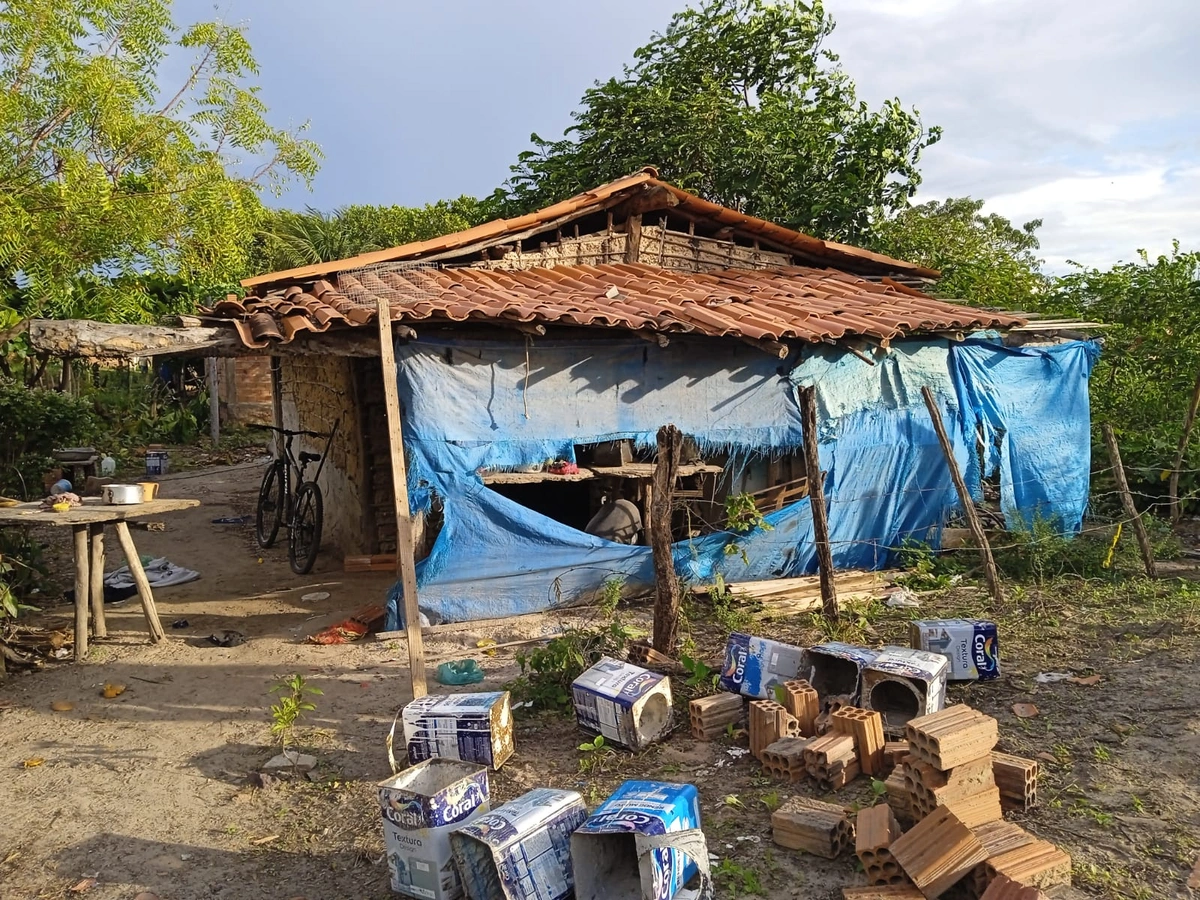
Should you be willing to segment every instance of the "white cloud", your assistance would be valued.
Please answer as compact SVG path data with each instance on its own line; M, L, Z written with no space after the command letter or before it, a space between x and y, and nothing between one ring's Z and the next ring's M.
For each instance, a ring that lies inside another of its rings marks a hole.
M920 109L924 121L944 127L945 139L926 153L921 200L968 194L989 200L989 208L1020 222L1041 217L1045 223L1039 234L1048 266L1062 270L1067 259L1103 266L1132 257L1139 248L1162 253L1176 236L1192 248L1200 244L1200 180L1194 168L1200 145L1200 73L1193 49L1200 36L1200 4L1192 0L1145 0L1134 7L1119 0L1008 0L844 0L829 5L839 25L830 42L865 98L875 103L893 95Z

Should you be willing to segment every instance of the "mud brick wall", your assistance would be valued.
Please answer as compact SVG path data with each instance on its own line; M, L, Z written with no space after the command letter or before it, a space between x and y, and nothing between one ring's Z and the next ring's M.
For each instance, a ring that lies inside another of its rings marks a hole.
M266 357L236 357L219 360L218 389L223 424L272 424L273 415L270 359Z
M322 545L325 550L336 549L341 555L371 551L373 535L369 529L366 500L369 485L360 426L361 420L352 360L343 356L283 357L280 362L280 374L283 427L327 433L340 418L340 423L319 481L324 501L324 529ZM325 439L298 436L292 446L296 455L302 450L319 453L324 450ZM309 465L308 476L315 474L315 468Z

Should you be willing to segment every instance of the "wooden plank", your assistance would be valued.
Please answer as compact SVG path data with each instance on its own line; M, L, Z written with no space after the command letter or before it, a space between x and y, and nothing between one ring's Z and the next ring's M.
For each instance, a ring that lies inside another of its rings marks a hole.
M40 502L23 503L13 507L0 508L0 525L41 525L61 527L102 523L106 524L197 507L201 504L196 500L172 499L159 499L134 505L106 505L98 498L84 498L82 505L61 513L43 509Z
M410 676L413 699L427 695L424 649L417 592L411 517L407 487L407 479L397 381L398 375L395 361L390 308L386 300L380 297L377 302L381 362L390 453L397 534L396 568L402 587L410 667Z
M75 612L75 624L74 658L76 662L84 662L88 653L88 618L90 582L89 577L89 556L88 525L75 525L73 529Z
M638 213L629 216L626 222L626 243L624 257L624 262L628 264L638 263L640 259L640 250L642 234L642 215Z
M118 521L113 525L139 595L152 644L165 639L165 634L158 616L150 585L142 565L127 524L123 521Z
M826 506L823 486L824 474L820 469L818 445L815 388L810 386L800 390L800 400L805 457L811 504L823 609L824 616L830 620L837 620L839 616Z
M1117 442L1111 426L1106 423L1102 425L1102 431L1108 450L1123 508L1134 529L1143 560L1146 573L1151 579L1157 577L1156 566L1151 545L1140 514L1137 510L1127 482Z
M209 394L210 438L214 449L218 446L220 437L220 379L217 357L208 357L205 361L206 366L207 384Z
M89 541L89 592L91 607L93 635L98 638L107 637L107 632L104 605L104 568L105 564L104 543L104 527L101 523L87 526Z
M653 642L654 649L669 656L673 656L678 636L678 624L680 593L672 553L672 505L683 435L673 424L661 426L657 434L657 459L652 486L652 514L649 530L655 574L655 600Z
M1200 405L1200 372L1198 372L1191 397L1185 415L1183 428L1170 476L1168 493L1169 501L1170 518L1173 525L1178 523L1181 514L1178 493L1178 488L1181 468L1185 457L1190 437Z
M922 394L931 417L937 437L951 474L952 479L974 540L977 543L983 564L985 577L991 596L998 601L1004 598L991 549L972 498L959 468L935 398L931 389L927 385L922 387Z

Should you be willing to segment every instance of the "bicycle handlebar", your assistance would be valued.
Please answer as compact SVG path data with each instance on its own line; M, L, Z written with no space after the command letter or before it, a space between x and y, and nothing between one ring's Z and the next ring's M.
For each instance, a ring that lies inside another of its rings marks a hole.
M292 430L280 428L272 425L255 424L251 424L247 427L273 431L288 436L307 436L319 438L326 438L330 436L330 433L320 433L303 430Z

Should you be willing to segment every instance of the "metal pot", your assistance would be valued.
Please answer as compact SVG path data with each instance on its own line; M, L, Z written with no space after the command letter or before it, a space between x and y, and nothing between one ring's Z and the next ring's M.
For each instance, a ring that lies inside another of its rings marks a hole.
M131 505L143 503L143 488L137 484L111 484L103 487L102 498L104 503L115 505Z

